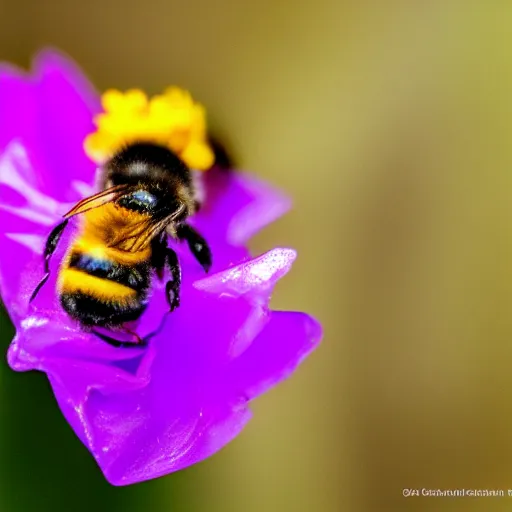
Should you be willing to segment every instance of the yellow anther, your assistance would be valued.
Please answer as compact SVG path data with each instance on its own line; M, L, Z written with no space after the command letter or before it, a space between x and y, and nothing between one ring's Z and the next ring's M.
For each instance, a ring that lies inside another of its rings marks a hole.
M94 120L97 130L85 139L84 148L89 157L99 163L104 162L125 145L135 142L150 142L168 147L180 157L189 168L200 170L207 170L213 165L214 159L213 152L207 140L206 127L206 115L203 106L195 102L189 92L176 87L169 87L164 93L149 99L143 91L134 88L124 93L116 90L107 90L102 97L103 113L98 115Z

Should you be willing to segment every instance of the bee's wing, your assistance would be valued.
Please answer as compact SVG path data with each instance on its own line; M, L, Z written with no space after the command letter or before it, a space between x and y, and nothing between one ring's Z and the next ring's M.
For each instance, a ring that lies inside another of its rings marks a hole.
M140 250L148 244L149 244L154 237L165 228L169 221L169 217L159 220L152 218L142 220L132 225L130 230L124 233L110 247L121 248L131 252L135 252Z
M132 187L128 185L118 185L102 191L92 196L87 197L75 205L68 213L63 216L66 220L71 217L101 206L114 201L131 190Z
M124 246L124 250L133 251L138 251L149 244L151 240L160 234L164 230L166 226L181 214L185 208L185 205L181 205L179 209L172 213L163 217L161 217L157 214L142 220L132 225L130 230L122 235L111 247L117 247Z

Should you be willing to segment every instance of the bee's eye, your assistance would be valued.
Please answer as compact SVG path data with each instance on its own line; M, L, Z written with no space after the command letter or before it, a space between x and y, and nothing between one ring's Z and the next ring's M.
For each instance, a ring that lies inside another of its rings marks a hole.
M153 206L156 202L157 201L155 196L145 190L137 190L137 191L132 194L131 193L133 200L134 200L148 206Z
M118 202L120 206L132 210L143 212L147 212L153 209L157 202L157 198L152 194L145 190L138 190L120 198Z

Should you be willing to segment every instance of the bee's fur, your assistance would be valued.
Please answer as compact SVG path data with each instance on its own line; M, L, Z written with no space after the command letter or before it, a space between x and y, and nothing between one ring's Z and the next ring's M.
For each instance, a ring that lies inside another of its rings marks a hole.
M185 222L197 209L190 171L180 159L167 148L145 143L135 143L123 149L104 165L101 178L102 192L80 202L65 216L65 220L53 230L47 241L44 254L46 274L32 295L32 301L49 276L49 260L54 251L70 217L80 214L81 226L79 232L70 245L59 270L58 289L62 306L69 315L87 328L99 327L120 328L127 322L137 320L146 308L150 292L153 269L161 278L166 265L169 269L172 279L167 284L166 288L170 311L179 305L181 272L176 253L167 246L167 236L186 241L199 262L207 272L211 265L211 253L205 240ZM101 335L102 339L117 346L132 345Z

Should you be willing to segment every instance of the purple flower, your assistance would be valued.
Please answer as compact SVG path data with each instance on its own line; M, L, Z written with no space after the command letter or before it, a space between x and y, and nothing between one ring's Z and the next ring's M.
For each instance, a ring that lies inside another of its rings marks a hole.
M184 272L180 308L165 317L164 326L146 348L117 349L88 333L66 315L60 307L55 287L59 263L74 232L74 226L67 230L51 263L52 276L31 305L28 299L43 274L42 250L49 232L75 203L94 192L96 167L83 151L84 138L94 130L93 116L100 111L99 97L74 65L54 51L39 54L30 77L6 65L0 67L0 220L1 231L0 292L17 332L8 353L9 365L16 371L39 370L47 374L61 410L81 441L87 446L111 484L124 485L156 477L189 466L213 454L236 436L250 418L248 402L288 376L321 339L321 327L306 313L272 311L267 307L274 284L289 270L296 256L292 249L275 249L252 259L245 245L250 237L289 209L289 199L250 175L214 169L204 174L206 204L190 222L206 237L212 249L215 263L207 276L185 247L175 246ZM157 279L149 306L136 329L143 336L158 327L167 309L163 286Z

